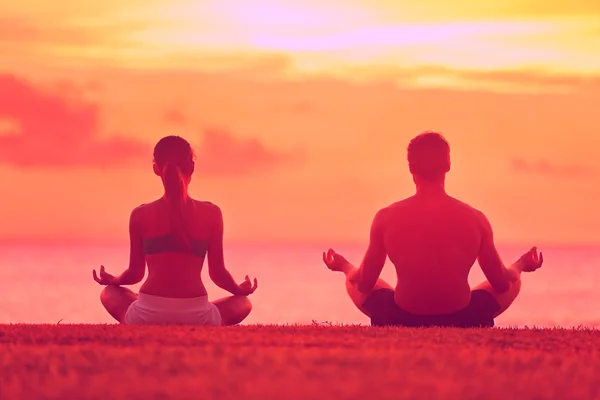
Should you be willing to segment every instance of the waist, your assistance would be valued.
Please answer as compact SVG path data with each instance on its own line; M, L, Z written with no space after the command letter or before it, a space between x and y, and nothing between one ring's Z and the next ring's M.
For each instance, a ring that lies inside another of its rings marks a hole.
M207 295L195 297L183 298L165 297L153 295L142 292L140 292L138 296L138 305L156 310L177 311L196 310L208 306L209 302Z
M163 265L149 264L147 277L140 289L141 292L151 295L168 298L190 298L199 297L207 295L206 289L202 281L200 273L201 269L197 267L192 268L188 265L179 265L175 267Z
M457 288L448 288L444 289L423 287L416 290L413 288L406 290L401 289L395 291L394 300L399 307L409 313L416 315L441 315L450 314L461 310L468 306L472 292L467 284L466 287L461 289Z

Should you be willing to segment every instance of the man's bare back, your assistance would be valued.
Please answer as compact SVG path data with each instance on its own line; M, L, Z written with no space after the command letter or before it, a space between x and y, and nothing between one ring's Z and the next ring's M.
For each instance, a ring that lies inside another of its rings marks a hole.
M384 242L385 250L396 269L398 280L395 293L396 302L406 311L417 314L441 314L450 313L466 307L470 299L470 289L467 278L470 270L479 255L482 239L482 226L479 212L468 205L445 194L432 196L414 196L398 202L382 210L380 222L384 233Z

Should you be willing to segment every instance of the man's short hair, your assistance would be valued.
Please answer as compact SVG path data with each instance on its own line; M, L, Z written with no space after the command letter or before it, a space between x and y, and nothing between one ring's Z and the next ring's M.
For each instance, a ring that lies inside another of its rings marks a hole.
M442 135L436 132L427 131L418 135L410 141L407 151L407 155L410 172L414 175L429 181L435 181L441 179L450 169L450 151L449 144Z

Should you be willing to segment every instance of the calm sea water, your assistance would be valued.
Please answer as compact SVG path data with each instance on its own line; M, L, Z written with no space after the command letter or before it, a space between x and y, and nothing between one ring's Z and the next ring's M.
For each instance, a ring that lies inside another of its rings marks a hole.
M92 280L92 269L104 264L110 273L120 273L126 266L128 258L128 247L115 245L45 246L7 245L0 247L0 323L85 323L113 323L98 301L101 287ZM328 271L321 261L321 252L326 248L313 245L255 245L231 244L226 247L226 259L228 267L239 281L246 273L259 279L259 288L252 298L254 310L245 323L281 324L323 322L368 324L368 319L353 307L345 292L343 275ZM523 275L523 291L511 308L497 320L497 326L579 326L600 327L600 247L544 247L545 263L542 269L534 273ZM364 246L341 246L334 247L352 262L358 263L364 251ZM528 248L524 246L502 246L499 250L508 264ZM227 295L224 291L214 286L205 270L203 274L211 300ZM381 277L395 284L395 273L388 261ZM476 264L469 279L476 284L484 278Z

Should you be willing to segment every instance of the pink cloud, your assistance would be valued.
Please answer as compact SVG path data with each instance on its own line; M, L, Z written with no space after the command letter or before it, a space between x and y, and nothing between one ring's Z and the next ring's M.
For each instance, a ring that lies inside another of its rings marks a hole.
M69 96L44 90L24 80L12 75L0 75L0 120L11 121L5 125L4 132L0 132L0 162L22 167L58 167L81 166L94 167L126 164L137 160L148 159L151 149L146 143L114 135L107 138L101 138L101 123L97 105Z
M187 119L183 112L175 108L171 108L166 111L163 117L165 121L173 125L181 126L186 124L187 123Z
M69 83L62 82L58 90L43 89L14 75L0 75L0 136L0 163L26 168L31 167L93 167L114 166L151 161L152 144L118 135L106 137L101 130L102 123L97 105L81 99L79 88ZM303 151L279 151L271 149L256 138L239 138L228 132L210 129L204 133L198 149L198 170L208 174L246 174L271 169L301 160L304 155ZM185 115L175 108L166 111L165 118L172 123L185 124Z
M593 175L597 172L591 167L579 164L557 164L544 159L533 162L516 157L511 160L511 165L512 169L518 172L531 174L544 175L559 177L569 177L573 178L586 177Z
M269 148L256 138L240 139L230 133L219 130L208 130L203 135L203 139L197 152L197 166L199 171L210 174L236 175L253 173L295 163L303 160L306 155L303 150L286 151L277 151Z

